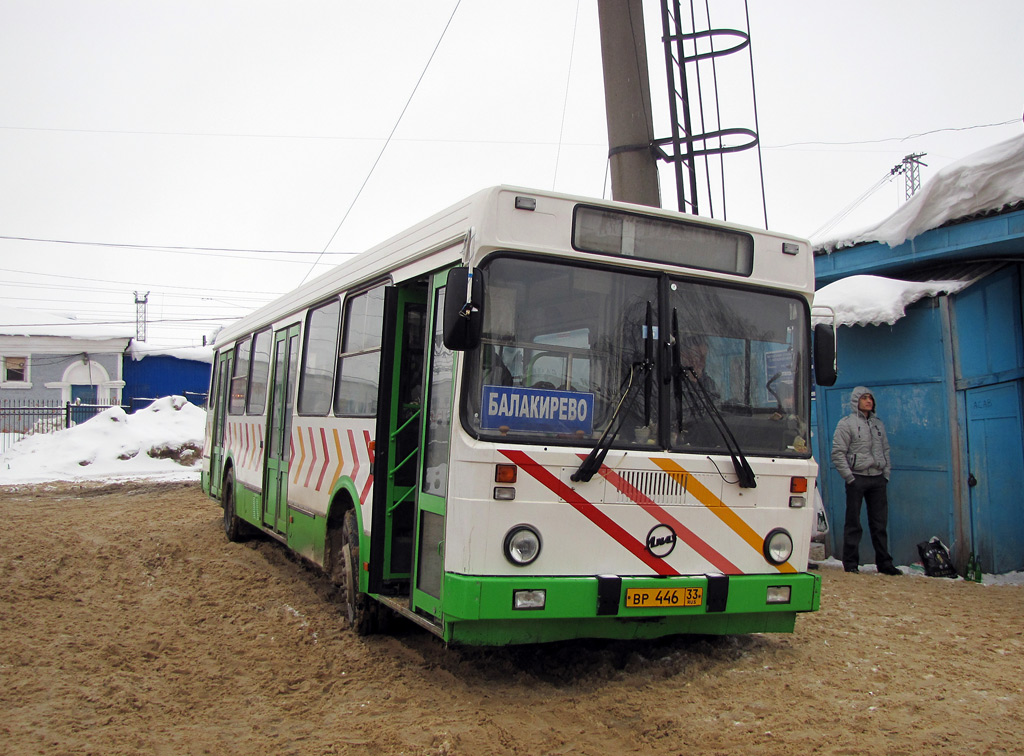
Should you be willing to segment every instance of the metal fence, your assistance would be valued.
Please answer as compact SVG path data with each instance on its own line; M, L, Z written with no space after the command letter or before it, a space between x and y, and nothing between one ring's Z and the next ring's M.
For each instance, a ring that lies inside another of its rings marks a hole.
M50 433L72 427L89 419L112 406L41 400L30 401L10 400L0 400L0 453L6 452L11 446L29 435L40 433Z

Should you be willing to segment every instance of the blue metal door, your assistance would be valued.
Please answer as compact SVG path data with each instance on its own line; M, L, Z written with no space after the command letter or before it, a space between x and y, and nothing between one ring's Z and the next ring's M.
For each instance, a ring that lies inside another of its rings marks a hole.
M97 387L93 385L71 385L71 403L70 422L75 425L85 422L97 414Z
M981 556L983 571L999 573L1024 569L1024 494L1021 487L1024 480L1024 451L1022 439L1020 388L1018 383L1012 382L966 390L970 504L973 538L972 549Z

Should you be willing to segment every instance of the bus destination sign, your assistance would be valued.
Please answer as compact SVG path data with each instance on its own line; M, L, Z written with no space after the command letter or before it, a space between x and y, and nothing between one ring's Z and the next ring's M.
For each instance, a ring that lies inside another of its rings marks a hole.
M512 432L532 432L566 434L581 432L589 436L593 430L594 394L590 393L508 386L484 385L483 392L481 426L485 429L495 430L506 426Z

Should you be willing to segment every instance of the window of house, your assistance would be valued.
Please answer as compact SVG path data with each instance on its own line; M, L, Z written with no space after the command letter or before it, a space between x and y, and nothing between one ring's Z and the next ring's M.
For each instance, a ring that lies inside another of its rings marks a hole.
M28 372L28 358L24 356L6 356L2 358L2 369L3 367L2 379L3 383L27 383L29 379Z

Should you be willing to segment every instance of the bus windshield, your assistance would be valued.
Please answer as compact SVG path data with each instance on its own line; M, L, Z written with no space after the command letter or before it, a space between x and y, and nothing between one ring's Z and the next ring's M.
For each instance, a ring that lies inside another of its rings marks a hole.
M498 254L487 259L478 270L485 284L483 337L480 346L466 353L466 373L462 401L464 426L478 438L507 442L592 446L612 425L612 448L656 448L705 453L726 452L730 432L745 455L808 457L809 378L808 353L808 307L799 297L662 274Z

